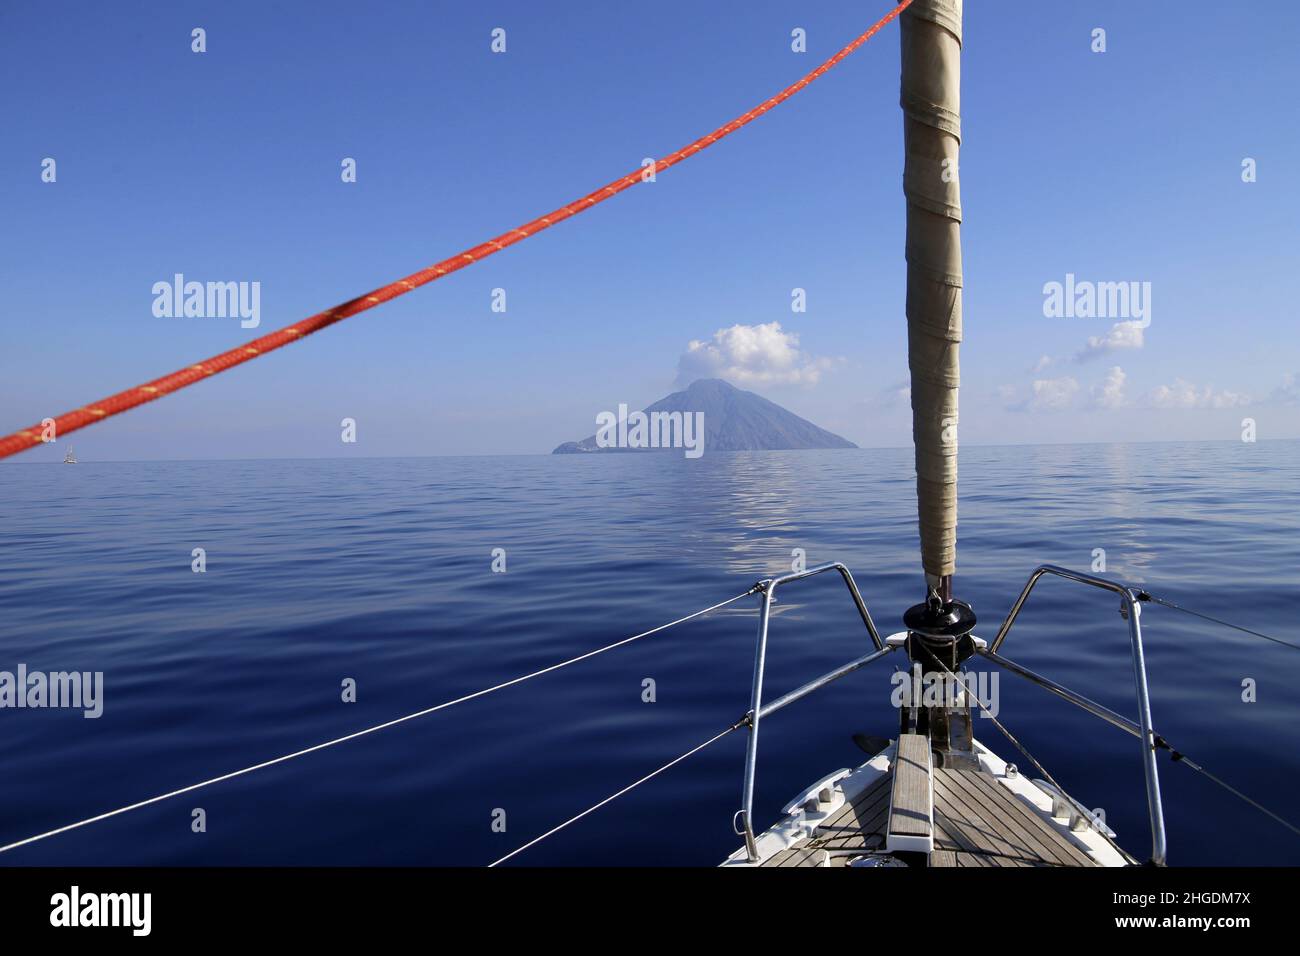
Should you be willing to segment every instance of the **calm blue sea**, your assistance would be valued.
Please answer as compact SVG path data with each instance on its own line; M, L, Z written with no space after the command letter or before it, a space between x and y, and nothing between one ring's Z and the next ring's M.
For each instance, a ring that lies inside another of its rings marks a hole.
M10 463L0 469L0 669L104 671L105 711L97 721L68 710L0 710L0 844L393 718L632 634L745 590L755 579L788 571L796 547L811 565L840 559L851 567L882 631L897 631L902 611L920 598L910 450L816 452L465 458L48 464ZM710 617L468 704L4 854L3 864L485 864L712 735L746 710L757 614L749 599ZM973 603L990 638L1033 566L1047 561L1087 570L1102 547L1109 572L1183 604L1298 642L1298 442L963 448L958 595ZM1295 741L1300 654L1152 606L1143 614L1157 730L1213 771L1291 819L1300 818L1300 752ZM517 858L519 864L715 864L738 844L729 826L740 797L744 736L736 734ZM1151 847L1137 741L1008 674L1000 682L1001 719L1069 790L1106 817L1137 856ZM852 733L894 734L897 719L888 702L892 661L875 664L764 722L755 818L765 825L796 792L831 770L861 761ZM1135 713L1128 636L1113 595L1047 580L1003 649L1006 654L1124 713ZM1161 759L1171 864L1300 864L1300 840L1186 769ZM865 650L868 641L838 580L826 576L782 590L772 630L768 688L775 695ZM988 721L976 721L983 741L1025 767ZM207 572L191 571L192 549L206 549ZM1243 679L1256 681L1258 702L1242 703ZM191 832L193 809L206 811L207 832ZM495 548L506 549L506 573L491 571ZM356 703L341 701L342 681L356 681ZM656 702L642 702L644 679L655 680ZM505 810L506 832L492 832L495 810Z

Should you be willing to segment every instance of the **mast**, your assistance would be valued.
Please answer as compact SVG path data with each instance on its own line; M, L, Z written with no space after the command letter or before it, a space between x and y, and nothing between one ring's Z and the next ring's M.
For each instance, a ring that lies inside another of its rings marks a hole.
M921 555L928 591L936 591L945 603L952 600L952 576L955 570L959 345L962 335L962 275L960 230L961 214L958 163L960 140L960 69L962 0L915 0L900 18L902 62L901 103L904 114L907 285L906 299Z
M926 584L926 600L905 612L908 654L915 670L941 676L956 672L975 649L970 633L977 621L971 606L952 597L956 555L959 350L962 333L961 209L958 160L960 144L960 58L962 42L962 0L915 0L901 15L901 105L904 115L908 353L911 384L921 558ZM973 751L973 730L968 696L956 692L941 704L903 708L901 734L925 734L938 766L979 766Z

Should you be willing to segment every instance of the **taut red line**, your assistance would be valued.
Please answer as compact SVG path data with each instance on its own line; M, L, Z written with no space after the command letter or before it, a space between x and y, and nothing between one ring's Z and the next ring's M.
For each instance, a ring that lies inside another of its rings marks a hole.
M640 167L592 193L521 226L413 274L276 331L152 381L89 404L53 419L55 436L61 436L176 391L286 345L467 266L573 216L642 181L644 171ZM913 0L903 0L870 28L807 75L758 106L707 135L655 162L656 173L683 161L744 126L804 88L854 52L908 7ZM0 460L43 443L44 421L0 439Z

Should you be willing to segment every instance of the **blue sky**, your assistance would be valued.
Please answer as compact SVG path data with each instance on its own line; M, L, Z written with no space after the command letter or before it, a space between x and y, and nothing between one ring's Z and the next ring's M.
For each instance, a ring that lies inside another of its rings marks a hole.
M883 2L468 3L201 4L8 3L0 7L1 229L0 431L6 432L205 357L425 266L570 200L742 113L818 64L890 7ZM865 446L909 443L906 378L898 31L894 24L812 87L714 148L574 220L454 276L184 392L68 438L84 458L536 453L591 433L598 411L649 404L675 388L681 357L696 340L720 373ZM1294 4L979 2L966 5L962 173L966 286L961 438L968 443L1238 438L1242 417L1254 417L1261 439L1300 437L1300 351L1294 306L1300 195L1298 9ZM1105 319L1044 317L1043 283L1079 279L1151 282L1151 320L1140 341ZM261 327L253 334L231 318L156 318L151 287L180 271L189 279L261 282ZM357 419L358 445L340 445L341 418ZM358 182L340 182L342 158L357 159ZM191 53L191 28L207 30L207 53ZM793 28L807 30L808 53L790 51ZM507 53L489 51L493 28L506 29ZM57 160L57 183L40 182L43 158ZM794 287L807 289L807 313L790 311ZM490 310L492 289L506 289L507 313ZM1243 158L1257 161L1257 182L1241 182ZM1095 27L1106 29L1106 53L1090 50ZM22 457L61 458L63 443Z

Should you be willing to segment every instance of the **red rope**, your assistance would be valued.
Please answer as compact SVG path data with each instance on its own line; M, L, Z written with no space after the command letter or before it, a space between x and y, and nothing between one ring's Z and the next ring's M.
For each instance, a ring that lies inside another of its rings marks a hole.
M54 437L61 436L176 391L286 345L476 262L581 212L642 181L645 170L637 169L587 196L477 246L402 279L205 360L155 380L108 397L54 419ZM824 63L776 95L727 124L656 162L655 173L685 160L758 118L811 83L859 48L907 7L913 0L903 0L894 9ZM42 443L44 421L0 439L0 460Z

